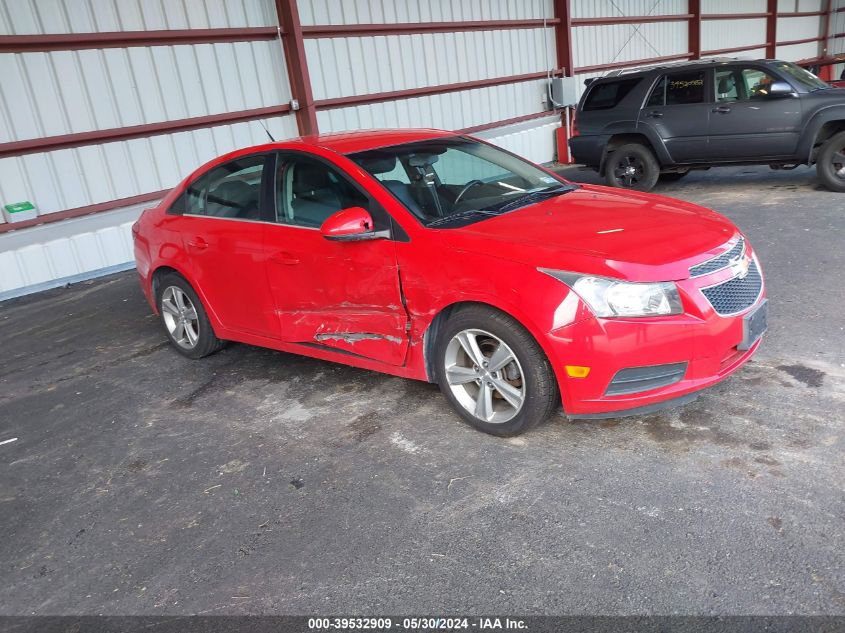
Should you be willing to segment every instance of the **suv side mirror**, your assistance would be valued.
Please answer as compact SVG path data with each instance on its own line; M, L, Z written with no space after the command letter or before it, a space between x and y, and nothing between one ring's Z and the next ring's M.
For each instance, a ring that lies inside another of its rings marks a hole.
M794 90L786 81L773 81L770 85L767 92L767 97L778 97L791 96L795 94Z
M335 213L325 220L320 229L322 236L326 239L334 241L359 241L389 238L389 231L375 231L373 220L369 212L361 207L350 207Z

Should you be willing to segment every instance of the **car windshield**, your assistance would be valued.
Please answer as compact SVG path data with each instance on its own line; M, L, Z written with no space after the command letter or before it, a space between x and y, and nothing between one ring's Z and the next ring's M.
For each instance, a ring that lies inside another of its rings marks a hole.
M347 156L378 180L427 227L452 228L473 223L573 190L576 186L556 177L528 162L492 146L464 137L447 137L428 141L411 143L357 153Z
M807 70L791 62L776 62L775 68L786 74L801 86L809 91L821 90L830 88L832 87Z

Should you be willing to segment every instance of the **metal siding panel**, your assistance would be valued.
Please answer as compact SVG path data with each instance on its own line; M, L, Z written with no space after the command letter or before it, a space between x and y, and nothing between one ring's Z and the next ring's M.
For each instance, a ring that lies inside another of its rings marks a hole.
M779 41L784 41L801 39L814 37L818 37L821 32L821 16L812 16L810 17L786 18L782 17L778 19L777 30ZM816 46L818 49L818 44L810 44ZM816 56L818 51L812 56Z
M509 30L360 37L305 39L305 46L315 99L325 99L430 86L543 71L555 65L554 35L550 28L544 42L543 29L515 29ZM381 64L367 64L365 51L374 51ZM428 59L422 68L407 61ZM520 51L519 55L510 55L510 51Z
M623 3L610 2L606 0L575 0L572 4L573 17L579 18L629 16L640 15L658 15L681 14L687 13L687 0L627 0Z
M273 26L277 25L274 0L32 0L0 0L0 34L79 33L106 31L126 31L201 28L234 28L254 26Z
M460 129L534 113L541 109L541 100L546 90L545 79L506 85L486 87L450 93L411 98L388 102L361 105L318 111L318 122L323 133L378 127L430 127L448 129Z
M702 50L713 50L750 45L764 44L766 40L766 26L767 22L765 18L757 18L753 19L702 21L701 42Z
M785 46L778 46L776 52L776 58L788 61L798 61L804 59L817 58L819 51L818 43L814 42L809 43Z
M182 118L202 116L288 103L291 97L280 44L276 41L247 42L36 53L0 54L0 101L9 107L3 119L12 129L0 129L0 142L4 142L153 123Z
M0 193L3 203L31 200L41 215L142 194L171 187L207 160L241 147L267 142L266 133L258 122L250 122L99 145L0 159ZM297 135L294 117L287 115L266 120L268 127L279 140Z
M546 119L546 118L526 124L493 129L475 135L476 136L526 158L536 163L542 164L552 162L556 157L556 130L561 126L560 117L556 116Z
M573 53L575 67L581 67L687 53L687 24L683 22L664 22L666 23L622 24L577 27L573 29Z
M703 14L743 13L761 13L767 11L767 0L731 0L729 3L724 0L701 0L701 9Z
M302 25L432 22L521 19L540 19L553 16L553 0L487 0L455 2L451 0L360 0L338 2L334 0L297 0ZM686 0L661 0L675 4Z

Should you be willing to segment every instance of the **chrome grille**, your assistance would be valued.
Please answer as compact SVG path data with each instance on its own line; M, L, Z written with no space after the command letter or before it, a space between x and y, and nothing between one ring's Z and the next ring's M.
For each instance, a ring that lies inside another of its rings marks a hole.
M745 253L745 242L744 238L740 238L738 242L728 251L711 259L691 267L689 270L691 277L698 277L712 273L725 268L729 266L732 260L738 259Z
M717 313L724 316L738 313L752 306L760 296L762 289L762 278L756 261L752 260L749 264L748 273L744 278L736 277L725 282L701 290Z

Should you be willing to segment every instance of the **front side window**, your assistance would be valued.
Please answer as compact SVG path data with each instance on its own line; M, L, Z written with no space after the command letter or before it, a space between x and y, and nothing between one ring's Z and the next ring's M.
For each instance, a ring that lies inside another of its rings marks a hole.
M832 87L807 70L791 62L774 62L773 67L788 77L795 83L809 91L822 90L831 88Z
M575 186L559 179L530 163L492 146L470 139L457 136L412 143L352 154L347 156L376 178L400 202L425 225L447 228L465 225L573 190Z
M705 75L704 71L693 71L667 75L667 82L666 88L665 105L671 105L695 104L704 102L704 81Z
M260 220L260 212L263 172L267 155L256 155L241 158L224 164L213 169L191 183L183 194L173 205L170 212L215 217L237 219Z
M303 227L318 228L332 215L341 210L351 207L362 207L373 213L369 203L369 198L340 175L336 170L318 160L302 157L290 156L281 158L277 171L277 200L276 209L278 222Z
M777 79L772 75L762 69L754 67L744 68L724 68L715 71L715 81L716 101L721 102L726 102L765 98L768 94L768 88Z

